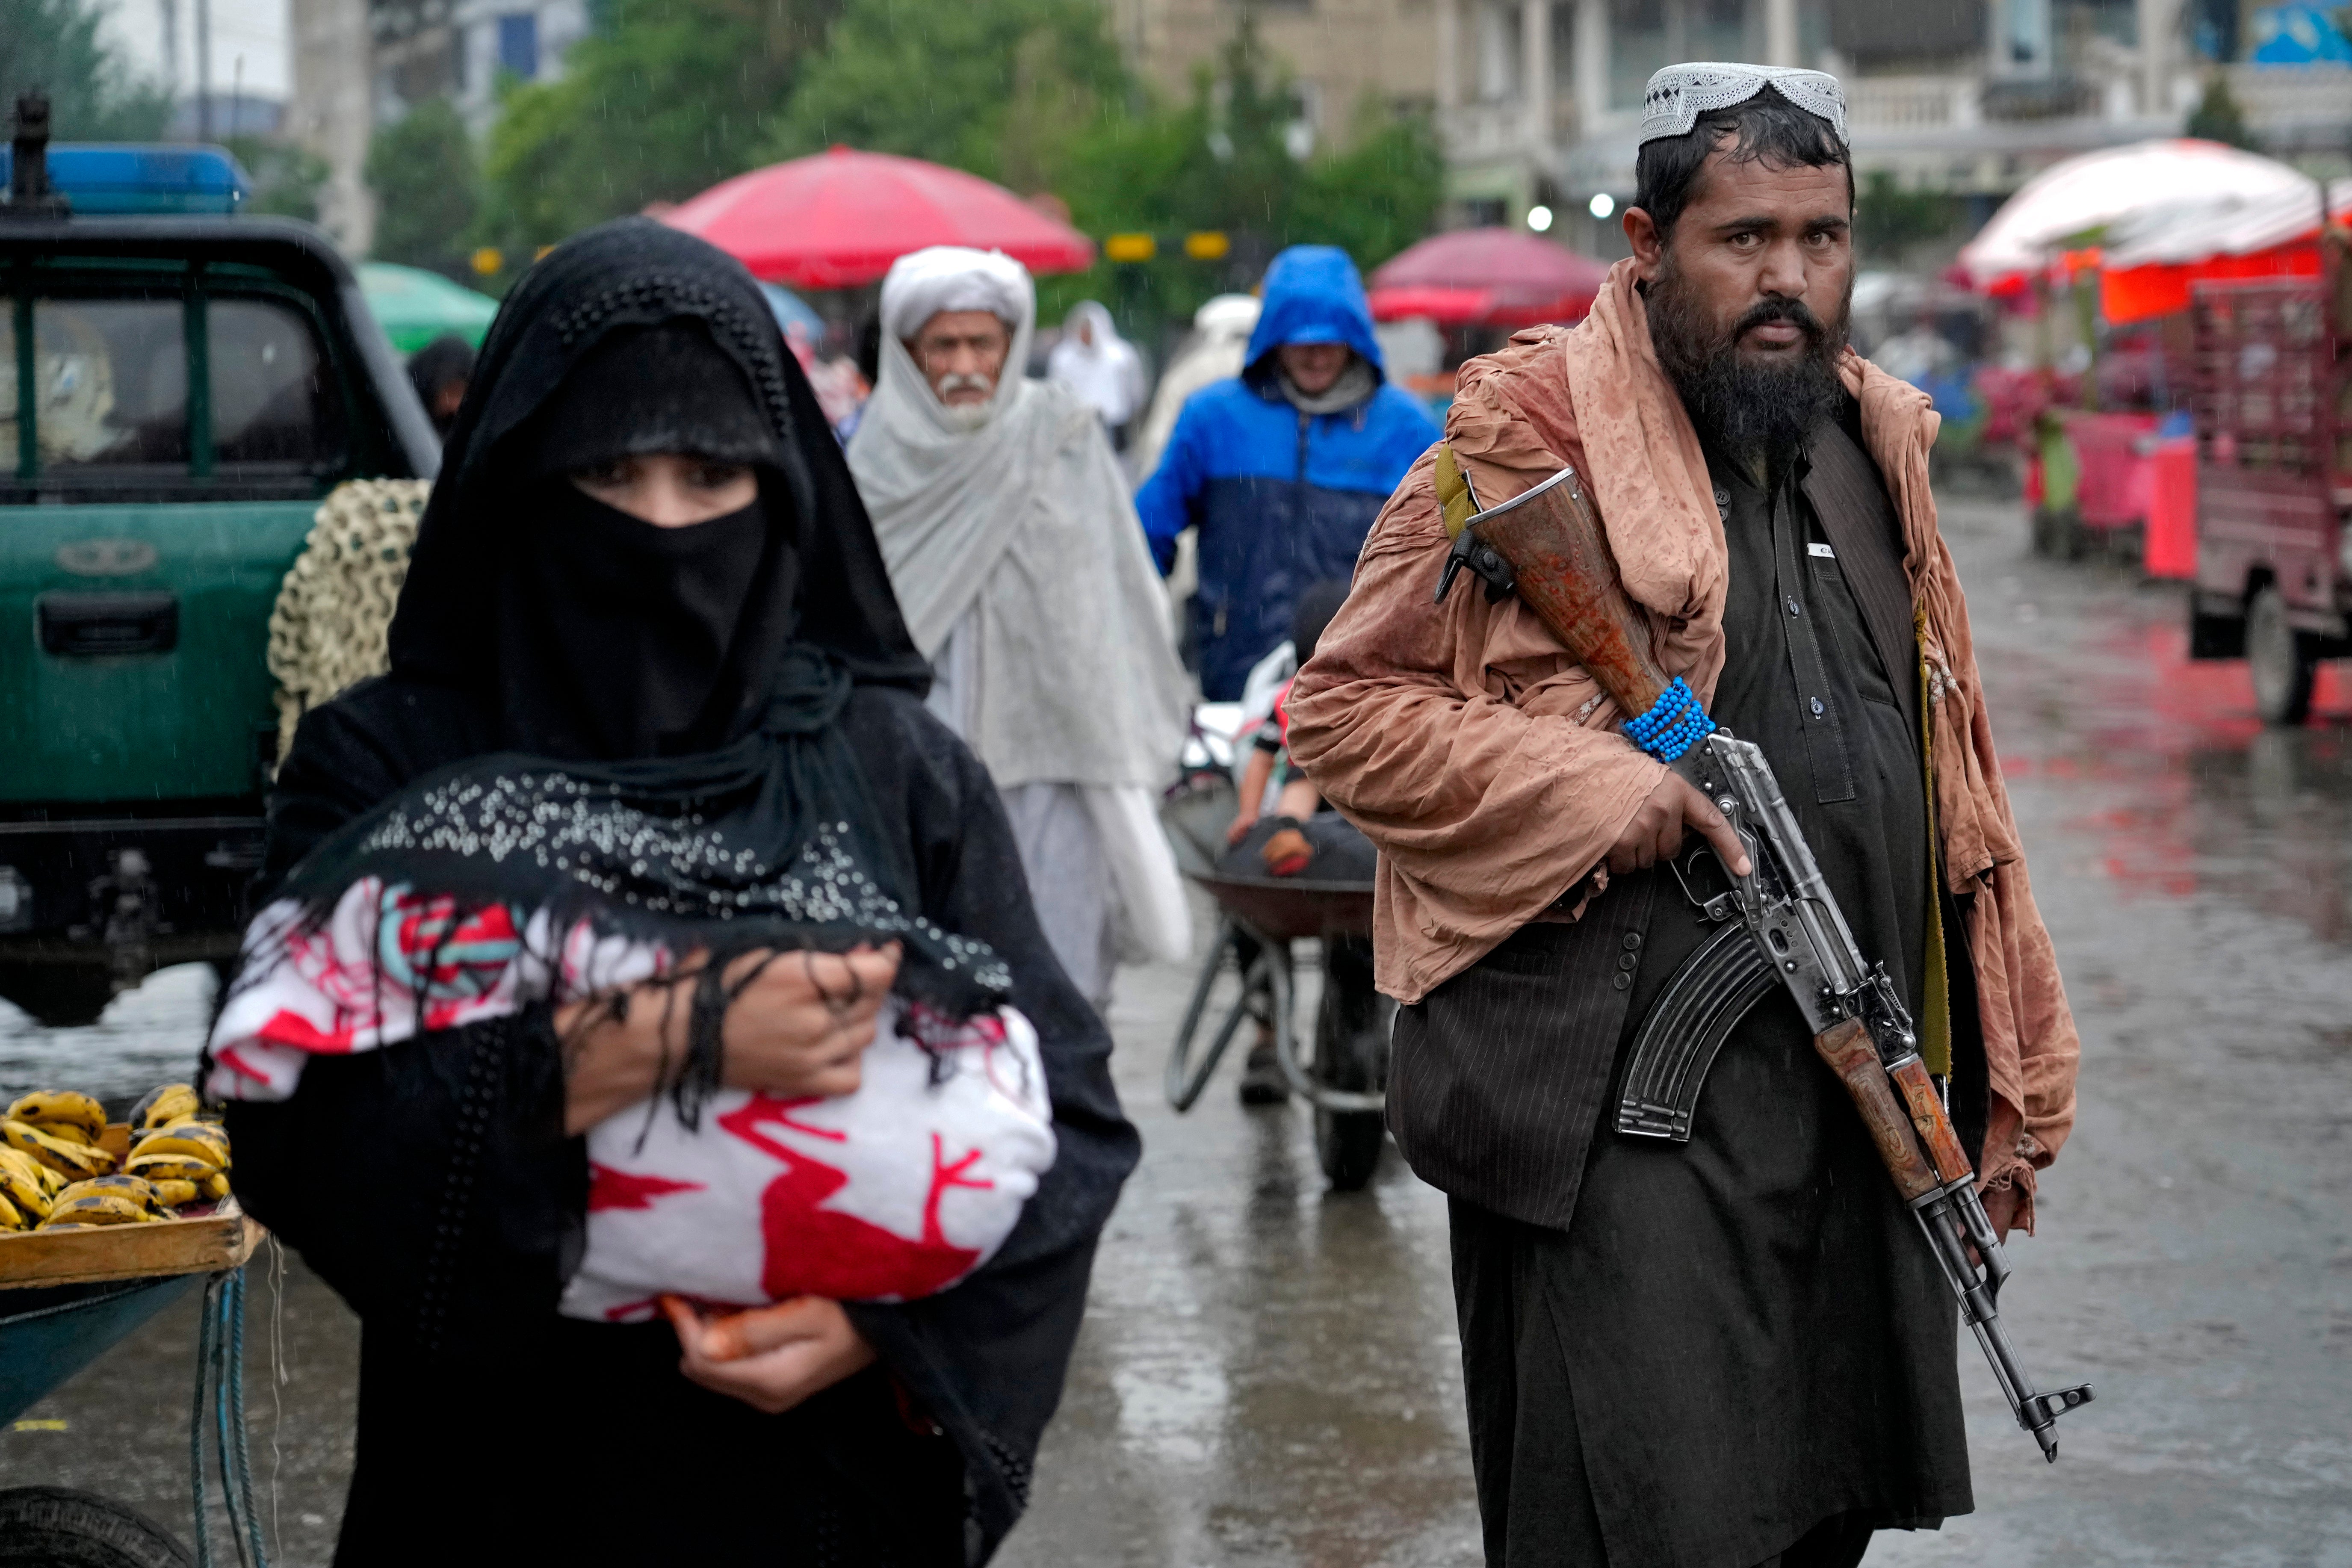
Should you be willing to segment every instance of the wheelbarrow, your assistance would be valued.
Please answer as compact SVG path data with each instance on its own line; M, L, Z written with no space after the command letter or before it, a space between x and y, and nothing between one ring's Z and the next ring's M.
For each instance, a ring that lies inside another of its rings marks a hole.
M1183 1113L1197 1100L1245 1019L1271 1023L1276 1059L1288 1088L1312 1106L1318 1162L1333 1187L1347 1192L1363 1187L1376 1170L1384 1139L1384 1093L1394 1005L1373 989L1370 946L1373 894L1370 883L1235 876L1187 872L1217 902L1221 921L1167 1061L1164 1084L1170 1105ZM1294 943L1320 942L1324 982L1309 1054L1302 1059L1294 1017L1297 963ZM1240 983L1203 1049L1195 1052L1196 1040L1225 976L1237 973Z
M209 1214L173 1221L100 1230L0 1236L0 1422L11 1422L164 1310L201 1286L203 1299L191 1455L196 1555L137 1511L92 1493L43 1485L0 1489L0 1560L97 1568L208 1568L214 1558L206 1504L205 1437L212 1430L237 1558L248 1568L267 1568L260 1523L253 1500L242 1403L244 1265L265 1233L231 1198Z

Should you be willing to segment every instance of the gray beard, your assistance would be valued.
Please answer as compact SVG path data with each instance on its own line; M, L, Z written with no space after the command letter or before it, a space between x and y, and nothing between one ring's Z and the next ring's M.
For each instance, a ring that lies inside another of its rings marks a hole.
M1717 331L1704 314L1670 260L1646 291L1649 327L1658 357L1700 435L1726 455L1778 474L1816 425L1834 411L1843 390L1835 367L1847 342L1848 302L1842 299L1835 321L1824 324L1800 302L1769 300L1743 315L1728 332ZM1736 347L1739 335L1760 320L1788 319L1807 331L1806 346L1795 358L1756 362L1742 355Z
M992 399L977 403L966 404L941 404L940 408L945 420L950 428L961 433L976 432L987 424L994 412Z

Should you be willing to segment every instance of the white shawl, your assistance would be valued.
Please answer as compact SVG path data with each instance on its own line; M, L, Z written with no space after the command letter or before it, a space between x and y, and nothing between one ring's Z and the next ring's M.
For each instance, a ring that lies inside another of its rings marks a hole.
M1172 647L1166 602L1123 477L1094 411L1065 387L1022 375L1034 330L1034 287L1017 262L959 247L936 247L899 259L883 285L879 382L846 452L913 637L927 657L936 658L952 633L973 635L982 686L962 699L970 721L963 736L1003 788L1033 782L1160 788L1169 778L1183 731L1186 685ZM961 298L954 280L978 273L992 293L1018 279L1012 350L983 426L956 429L901 342L898 327L913 300Z

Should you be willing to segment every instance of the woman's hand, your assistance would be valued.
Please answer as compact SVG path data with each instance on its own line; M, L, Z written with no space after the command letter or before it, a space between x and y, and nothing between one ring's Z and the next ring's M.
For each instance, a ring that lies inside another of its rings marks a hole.
M734 959L723 975L729 988L742 985L721 1024L724 1083L787 1098L841 1095L854 1091L860 1082L859 1057L875 1037L877 1014L894 980L902 950L894 942L882 949L857 949L845 954L760 952ZM680 975L632 987L624 1016L614 1016L608 998L583 999L559 1006L554 1020L560 1038L578 1043L566 1089L566 1132L577 1134L665 1088L685 1063L698 961L690 958Z
M725 978L730 989L757 969L726 1016L721 1032L725 1049L723 1080L728 1086L761 1091L781 1097L843 1095L855 1091L860 1081L859 1058L877 1036L876 1017L894 982L903 950L896 942L882 949L860 948L845 954L798 952L746 955L730 965Z
M1244 805L1236 814L1226 832L1226 840L1229 847L1236 847L1242 843L1259 816L1254 803Z
M706 1318L677 1296L665 1296L660 1303L677 1332L682 1349L681 1370L689 1380L772 1415L781 1414L873 1363L877 1353L857 1332L839 1302L818 1297L798 1297L773 1306L716 1318Z

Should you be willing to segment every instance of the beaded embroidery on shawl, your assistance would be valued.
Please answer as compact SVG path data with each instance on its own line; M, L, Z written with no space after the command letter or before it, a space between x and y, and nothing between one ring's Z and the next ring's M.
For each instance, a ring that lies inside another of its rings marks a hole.
M940 967L967 973L981 988L1009 991L1012 976L992 948L908 913L877 885L846 847L847 823L820 824L791 867L769 868L749 848L730 848L698 812L670 819L625 804L619 789L561 773L519 772L483 782L459 778L425 790L411 804L396 807L362 840L362 852L415 851L488 858L495 865L520 856L633 908L688 920L780 919L795 924L848 926L877 933L919 935L939 945Z
M1729 62L1694 62L1666 67L1651 76L1644 93L1644 113L1636 144L1690 132L1701 114L1746 101L1769 85L1799 108L1830 123L1842 144L1848 142L1843 93L1836 78L1825 72L1796 68L1777 68Z

